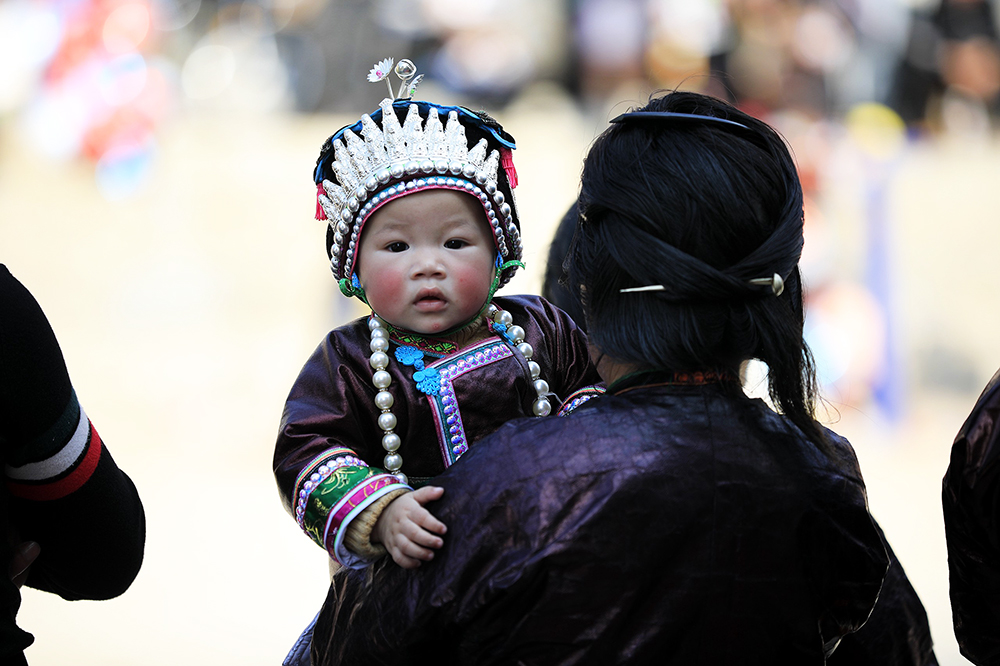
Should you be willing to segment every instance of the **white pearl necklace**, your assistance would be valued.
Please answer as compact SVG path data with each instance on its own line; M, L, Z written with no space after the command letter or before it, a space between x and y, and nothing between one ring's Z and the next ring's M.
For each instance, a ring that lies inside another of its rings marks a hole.
M383 461L385 469L402 483L407 483L407 476L401 471L402 457L398 452L402 440L394 431L397 424L396 416L391 411L395 401L388 389L391 383L391 376L387 370L389 359L389 334L383 321L376 316L369 318L371 356L368 361L374 371L372 381L378 392L375 398L375 405L381 411L377 422L383 432L382 445L386 453ZM551 404L548 398L549 384L540 377L540 365L532 359L534 349L524 340L525 333L522 327L513 324L513 318L510 313L490 304L486 312L494 323L502 325L506 335L526 360L537 396L532 406L533 413L539 417L548 416L551 412Z

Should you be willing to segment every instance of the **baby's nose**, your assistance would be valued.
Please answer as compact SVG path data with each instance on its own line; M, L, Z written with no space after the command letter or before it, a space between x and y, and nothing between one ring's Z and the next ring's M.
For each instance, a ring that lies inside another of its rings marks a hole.
M414 277L436 276L444 274L445 268L443 263L440 258L439 253L431 251L423 251L416 254L414 258L413 271Z

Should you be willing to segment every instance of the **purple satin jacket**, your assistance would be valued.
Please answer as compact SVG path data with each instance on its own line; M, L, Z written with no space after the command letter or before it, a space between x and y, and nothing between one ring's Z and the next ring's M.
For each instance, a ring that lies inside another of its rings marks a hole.
M403 570L385 559L364 570L343 571L335 577L313 637L313 664L595 664L822 664L841 638L863 626L877 600L889 560L867 507L864 483L851 445L831 431L828 451L822 450L759 400L747 399L736 382L675 383L670 375L649 374L591 400L567 417L516 421L500 427L434 481L446 489L442 499L428 506L449 528L443 549L417 570Z
M994 665L1000 662L1000 371L988 384L958 434L952 447L950 464L943 481L943 505L950 576L950 592L955 632L962 654L977 665Z

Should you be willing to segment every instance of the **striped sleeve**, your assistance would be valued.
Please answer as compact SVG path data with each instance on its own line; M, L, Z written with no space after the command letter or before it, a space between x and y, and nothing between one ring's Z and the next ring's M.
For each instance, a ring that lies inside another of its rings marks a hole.
M336 447L324 451L303 468L296 480L294 490L296 520L302 530L316 543L327 550L330 555L343 566L355 568L367 564L365 559L349 551L344 544L347 525L367 507L386 494L401 488L410 489L392 475L370 467L348 448Z
M5 465L6 486L12 495L30 500L41 501L60 499L76 491L88 481L96 469L101 456L102 444L100 437L77 400L75 394L71 394L71 400L55 424L22 449L33 453L33 459Z

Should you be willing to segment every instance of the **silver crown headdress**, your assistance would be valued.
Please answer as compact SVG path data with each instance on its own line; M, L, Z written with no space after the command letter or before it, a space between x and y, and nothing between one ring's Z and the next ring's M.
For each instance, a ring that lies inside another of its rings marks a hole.
M408 101L421 77L413 78L416 69L409 60L401 60L394 70L401 80L400 99L385 98L376 113L363 115L360 121L337 132L325 145L314 175L317 186L317 219L329 219L331 268L338 280L352 280L363 223L376 209L393 199L426 189L450 189L468 193L480 199L492 229L501 264L520 260L522 251L519 227L512 191L517 183L510 152L515 147L512 139L492 120L463 108ZM386 80L393 60L387 59L376 64L369 75L369 81ZM466 128L474 128L481 137L470 149ZM509 280L515 267L511 266L501 278L501 285ZM405 117L401 125L397 113L405 109ZM447 114L442 124L441 113Z

